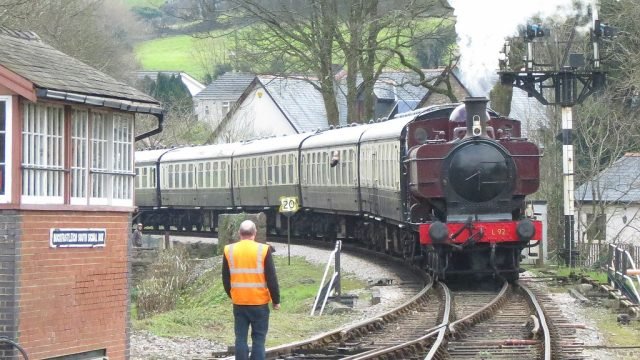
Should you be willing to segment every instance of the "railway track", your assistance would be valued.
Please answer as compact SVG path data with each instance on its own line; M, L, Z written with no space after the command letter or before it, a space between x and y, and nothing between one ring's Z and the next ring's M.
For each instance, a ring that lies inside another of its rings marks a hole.
M266 359L511 359L582 359L583 344L577 339L575 329L561 314L549 297L528 286L530 282L525 280L511 284L505 283L494 290L483 290L464 288L452 291L444 284L432 281L430 277L413 269L426 286L402 305L385 313L352 325L318 335L309 339L268 349ZM356 249L370 258L390 260L389 256L368 250ZM327 242L314 242L316 246L331 247ZM398 265L405 264L397 259L393 259Z
M349 326L317 336L312 339L268 349L266 358L273 359L362 359L377 358L386 353L403 354L399 358L410 359L415 357L422 359L435 338L433 331L439 327L444 329L446 322L441 321L447 308L448 290L444 284L430 282L418 294L402 305L385 313L357 324Z

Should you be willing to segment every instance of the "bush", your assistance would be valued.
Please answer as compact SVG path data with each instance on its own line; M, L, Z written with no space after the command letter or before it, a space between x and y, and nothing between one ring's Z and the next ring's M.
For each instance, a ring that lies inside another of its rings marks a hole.
M151 264L148 270L148 277L142 280L140 284L135 288L138 319L142 319L157 313L164 312L174 309L179 296L193 278L192 274L193 270L193 266L190 260L187 251L183 248L171 249L162 251L155 262Z

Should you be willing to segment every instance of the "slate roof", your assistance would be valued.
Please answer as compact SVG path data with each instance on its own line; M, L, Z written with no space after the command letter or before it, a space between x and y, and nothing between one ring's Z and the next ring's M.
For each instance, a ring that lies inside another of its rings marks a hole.
M254 79L255 75L247 73L228 72L221 75L204 89L197 94L194 98L200 100L210 100L233 101L237 101Z
M522 135L523 137L527 137L529 132L541 127L545 124L549 124L547 112L547 107L538 101L536 98L528 96L527 92L514 86L511 104L511 109L508 115L510 117L521 121Z
M400 101L410 102L415 100L420 101L427 94L428 89L422 86L413 85L419 82L419 76L414 72L407 72L395 71L393 72L385 72L381 73L374 87L374 93L379 100ZM442 70L434 69L424 70L427 79L436 77L442 73Z
M608 168L599 173L594 179L578 187L575 194L576 201L583 201L587 202L594 201L593 191L594 185L596 192L596 201L631 203L640 203L640 153L627 153L615 162Z
M321 93L311 84L306 79L289 77L289 78L261 75L257 78L284 114L294 127L298 133L320 129L326 129L328 125L324 103ZM340 124L345 124L342 120Z
M104 103L104 98L139 102L146 103L155 109L159 109L159 102L152 97L85 64L80 61L57 50L45 43L33 32L11 30L0 26L0 64L11 71L28 80L36 86L38 96L54 98L65 100L68 93L72 93L75 100L69 101L79 101L77 94L103 98L103 99L93 99L93 104L115 107ZM127 105L118 102L118 107Z

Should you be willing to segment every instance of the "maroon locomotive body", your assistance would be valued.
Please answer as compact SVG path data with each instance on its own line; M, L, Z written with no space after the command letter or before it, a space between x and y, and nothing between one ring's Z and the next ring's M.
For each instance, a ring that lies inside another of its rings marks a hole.
M464 105L460 105L446 117L439 117L435 114L429 118L409 124L407 134L408 152L405 162L408 167L407 181L411 222L417 224L420 244L426 256L426 266L442 277L446 274L475 274L491 272L513 279L518 277L521 249L541 240L542 224L526 215L526 196L536 192L539 186L539 149L535 144L520 136L521 129L519 121L499 116L486 110L486 98L467 98Z

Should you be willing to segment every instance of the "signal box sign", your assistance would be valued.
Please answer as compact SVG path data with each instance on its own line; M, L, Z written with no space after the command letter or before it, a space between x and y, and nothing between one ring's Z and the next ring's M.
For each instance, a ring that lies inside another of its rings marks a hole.
M50 247L54 248L63 247L104 247L106 239L106 229L77 229L68 228L64 229L50 229Z
M291 197L283 196L281 197L280 198L280 205L279 212L287 214L292 214L298 211L299 209L299 204L298 197Z

